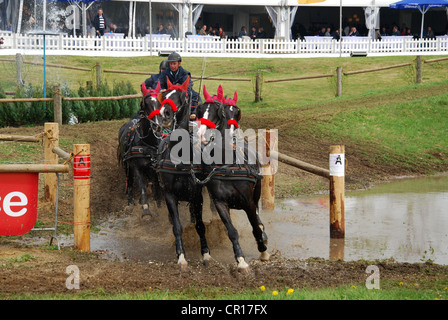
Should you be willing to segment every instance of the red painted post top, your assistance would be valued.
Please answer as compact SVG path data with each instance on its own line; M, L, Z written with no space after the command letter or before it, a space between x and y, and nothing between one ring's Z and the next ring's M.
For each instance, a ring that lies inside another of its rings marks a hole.
M90 154L81 154L83 155L78 155L74 157L74 179L90 179Z

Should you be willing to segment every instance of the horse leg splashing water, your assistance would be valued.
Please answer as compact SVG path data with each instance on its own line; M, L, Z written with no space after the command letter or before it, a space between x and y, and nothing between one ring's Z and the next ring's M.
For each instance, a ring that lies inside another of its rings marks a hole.
M190 170L196 170L192 165L193 151L190 140L189 130L190 107L188 103L188 97L186 93L188 87L189 77L186 82L182 85L173 86L168 80L168 89L160 95L162 121L165 127L172 129L170 136L165 139L160 147L161 158L157 165L157 169L164 192L170 220L173 226L173 233L175 237L176 252L181 270L187 269L188 264L186 260L182 237L182 227L179 216L178 205L179 201L185 201L189 203L190 213L196 223L195 227L200 239L201 251L204 263L207 264L210 260L209 250L205 236L205 227L202 218L202 207L203 203L202 190L202 185L196 184L190 176ZM180 145L179 144L190 145L189 154L183 154L177 156L186 157L187 161L176 162L176 160L171 158L172 150ZM187 133L183 135L178 133Z
M140 197L139 202L142 206L142 217L146 215L152 216L149 207L147 192L147 188L148 182L152 182L153 194L156 201L159 207L161 202L161 189L159 185L157 174L154 169L154 165L157 158L157 147L160 140L161 120L159 109L160 104L157 99L157 95L160 90L160 86L154 90L148 90L142 83L143 98L140 104L140 109L137 115L120 128L118 136L118 142L117 155L118 159L125 171L127 181L126 186L126 192L128 199L128 205L134 204L134 178L137 184Z
M238 270L244 272L249 270L249 266L246 261L238 240L239 236L237 231L232 222L229 209L237 209L245 211L252 227L254 236L260 253L260 260L265 261L269 260L269 255L267 251L267 237L259 215L258 204L261 193L261 178L258 174L260 167L258 160L253 166L247 163L238 166L233 160L231 164L226 163L225 152L221 152L223 158L217 163L208 164L208 171L212 172L212 166L217 172L213 177L210 173L211 178L207 183L207 188L221 218L228 231L228 236L232 243L235 257L238 266ZM221 86L219 86L217 96L211 97L204 86L204 94L206 102L196 110L199 125L198 140L204 145L215 143L214 147L224 150L230 146L226 145L230 141L223 138L219 141L207 139L206 131L212 129L219 131L221 137L237 128L241 113L236 106L236 92L233 101L235 105L230 105L233 100L226 101L223 96ZM237 179L226 174L227 168L245 172L247 176ZM246 155L250 152L248 144L244 142L244 151Z

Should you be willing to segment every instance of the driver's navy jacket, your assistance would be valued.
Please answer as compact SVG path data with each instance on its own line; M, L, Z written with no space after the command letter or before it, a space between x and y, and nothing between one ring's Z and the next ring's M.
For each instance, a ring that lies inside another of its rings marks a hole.
M188 76L191 76L190 72L189 72L182 68L180 65L176 73L174 73L168 68L163 71L160 75L159 82L160 80L161 89L168 89L167 84L167 77L169 78L170 82L174 85L181 85L187 80ZM190 81L187 92L190 97L191 95L191 91L193 86L193 82L191 78Z

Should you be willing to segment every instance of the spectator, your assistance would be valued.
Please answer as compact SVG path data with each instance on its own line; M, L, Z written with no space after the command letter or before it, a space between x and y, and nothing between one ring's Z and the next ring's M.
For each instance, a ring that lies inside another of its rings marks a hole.
M166 34L166 31L162 23L158 25L160 26L159 27L157 31L157 34Z
M407 28L405 23L403 23L402 26L400 35L403 36L406 34L406 30Z
M326 30L326 29L327 28L323 27L322 26L321 31L316 35L321 36L325 36Z
M436 39L435 35L432 29L432 27L428 26L427 30L424 33L424 38L427 39Z
M252 26L251 31L250 38L254 40L257 38L257 28L254 26Z
M226 37L226 35L222 28L220 26L218 35L220 38L221 39L225 39Z
M379 29L375 29L375 40L382 40L382 37Z
M266 38L266 34L263 27L259 27L258 30L257 34L257 38L261 39Z
M392 36L397 36L401 35L400 31L399 31L397 26L395 24L392 31Z
M245 26L242 26L242 27L238 35L238 38L242 38L243 36L247 36L247 31Z
M97 14L94 19L94 26L96 30L96 34L98 38L99 37L103 36L107 25L106 20L106 19L103 14L103 10L101 9L99 9Z
M207 27L204 23L203 27L199 30L199 35L203 35L203 36L207 35L207 30L206 32L207 28Z
M213 28L214 27L210 26L208 31L208 35L214 36L212 35L214 35Z
M332 36L331 29L329 26L326 30L325 35L325 36L330 37L328 36Z
M333 39L336 40L340 40L340 29L336 29L334 33L333 34Z
M389 36L389 34L387 29L384 25L381 29L380 35L383 36Z
M356 27L353 26L350 31L349 36L359 36L359 32L358 32Z
M166 29L166 34L168 34L172 37L169 38L173 39L176 38L173 28L171 24L172 23L168 23L167 30Z

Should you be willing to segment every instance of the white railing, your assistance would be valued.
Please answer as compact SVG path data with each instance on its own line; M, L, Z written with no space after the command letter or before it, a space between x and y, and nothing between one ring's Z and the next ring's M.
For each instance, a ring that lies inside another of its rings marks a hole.
M251 54L335 54L340 53L349 54L353 52L364 52L368 54L413 53L423 52L444 53L448 52L448 36L440 36L435 39L426 39L416 40L411 37L384 37L380 40L373 40L367 37L343 37L342 43L329 37L307 37L303 40L289 41L282 39L258 39L254 41L249 39L220 39L216 37L189 36L183 39L171 39L166 35L154 35L142 37L126 37L122 34L105 34L103 38L81 37L65 34L58 35L47 35L45 44L46 50L81 51L151 52L155 53L176 51L182 53L212 53ZM0 31L0 37L4 37L4 43L0 49L35 50L43 49L43 35L19 34Z

